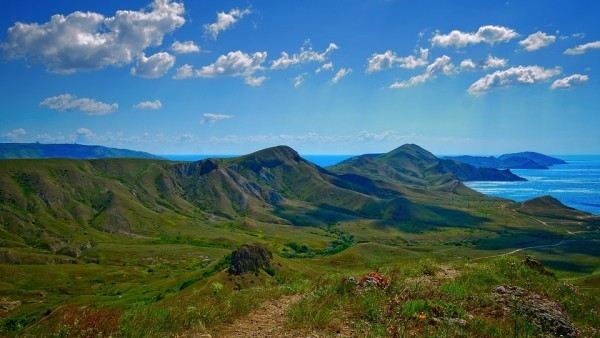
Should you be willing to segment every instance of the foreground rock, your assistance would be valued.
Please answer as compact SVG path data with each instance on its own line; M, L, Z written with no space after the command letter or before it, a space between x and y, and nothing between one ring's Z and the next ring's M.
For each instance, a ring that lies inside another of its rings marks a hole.
M235 275L239 275L250 272L259 272L260 269L270 269L271 267L272 253L264 247L258 244L253 244L249 245L245 245L232 252L230 265L229 269L229 273Z
M577 337L577 330L568 317L563 311L562 306L558 303L526 289L515 286L502 285L495 288L494 292L498 297L500 303L504 305L505 311L520 314L524 316L545 333L549 333L559 337Z

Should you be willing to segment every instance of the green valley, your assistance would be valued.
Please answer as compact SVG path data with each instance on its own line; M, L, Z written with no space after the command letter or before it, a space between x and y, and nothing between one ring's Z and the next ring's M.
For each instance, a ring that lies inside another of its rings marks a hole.
M437 157L415 145L404 145L386 154L357 156L327 169L318 167L287 146L273 147L240 157L189 162L175 162L157 159L21 159L0 161L0 335L9 336L154 337L239 335L234 327L255 313L281 307L274 336L465 336L494 337L554 334L595 336L599 332L600 218L567 207L549 196L520 203L479 194L461 183L474 178L509 180L517 177L509 171L483 169ZM563 326L536 317L530 299L542 299ZM516 293L524 306L513 309L503 298ZM255 253L260 253L260 264L252 266Z

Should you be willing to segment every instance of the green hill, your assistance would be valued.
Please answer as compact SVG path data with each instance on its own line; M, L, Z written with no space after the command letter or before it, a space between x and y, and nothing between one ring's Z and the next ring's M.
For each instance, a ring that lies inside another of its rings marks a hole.
M15 159L38 158L61 158L84 159L117 158L139 158L156 159L160 157L145 152L122 149L111 148L102 146L92 145L70 144L52 144L30 143L0 143L0 159Z
M458 181L488 180L493 181L514 181L525 180L506 170L499 170L487 168L479 168L452 160L439 159L429 152L416 145L408 144L384 154L366 155L354 157L328 168L335 172L353 173L370 177L374 179L417 186L451 186L456 185Z
M521 203L484 196L464 186L458 178L472 168L443 160L412 144L382 155L364 155L332 168L319 168L285 145L270 148L240 157L189 162L175 162L153 159L25 159L0 161L0 336L192 336L207 333L217 335L233 321L257 309L261 303L292 295L301 299L284 313L285 329L300 335L311 332L334 336L341 323L333 319L339 313L344 326L368 336L383 336L390 325L417 325L416 315L469 320L463 334L481 336L483 332L497 332L496 337L515 333L513 319L525 322L526 318L492 314L490 291L501 283L511 283L550 295L576 307L567 308L579 327L594 326L595 321L585 316L598 306L593 293L569 293L557 278L541 275L517 260L495 257L532 251L559 278L578 278L575 282L582 286L595 283L600 255L592 244L600 225L599 219L565 206L548 197ZM233 275L227 272L235 249L254 242L272 252L272 262L249 274ZM352 291L344 281L376 270L394 279L388 291ZM411 281L433 283L423 292L413 289ZM436 325L435 334L459 332ZM380 315L390 308L397 312L392 317ZM425 328L414 327L416 334L425 334Z

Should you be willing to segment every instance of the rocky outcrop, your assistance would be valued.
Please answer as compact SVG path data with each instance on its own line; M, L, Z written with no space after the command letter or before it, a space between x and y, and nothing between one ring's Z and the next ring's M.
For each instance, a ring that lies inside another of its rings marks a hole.
M504 307L504 311L515 314L523 315L532 323L545 333L560 337L577 337L577 330L564 311L561 305L555 301L523 288L515 286L501 285L493 290L499 301Z
M524 260L523 264L532 269L540 273L541 274L549 276L554 276L554 273L546 269L545 267L539 260L532 256L527 255Z
M229 270L229 273L235 275L239 275L250 272L257 272L262 269L267 269L271 268L272 253L269 250L258 244L253 244L251 245L245 245L232 252Z

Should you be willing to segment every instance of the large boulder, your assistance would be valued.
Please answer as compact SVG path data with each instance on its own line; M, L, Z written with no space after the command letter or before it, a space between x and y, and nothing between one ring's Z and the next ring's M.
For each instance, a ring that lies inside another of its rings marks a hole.
M229 270L229 273L235 275L239 275L250 272L257 272L261 269L267 269L271 268L272 253L264 247L258 244L247 244L232 252Z
M577 329L570 320L560 304L555 301L531 291L517 286L501 285L493 289L496 295L498 300L504 307L505 311L525 316L530 321L546 334L550 334L559 337L576 337L578 333Z

